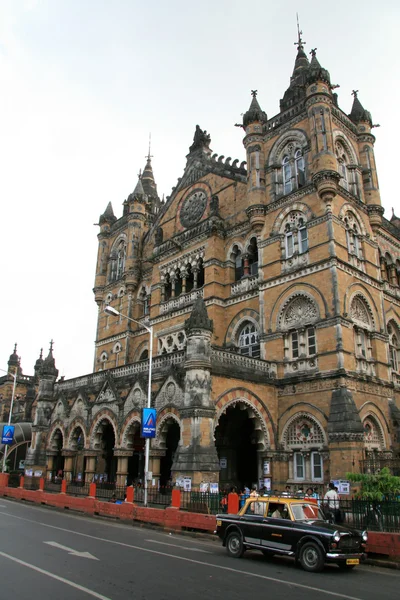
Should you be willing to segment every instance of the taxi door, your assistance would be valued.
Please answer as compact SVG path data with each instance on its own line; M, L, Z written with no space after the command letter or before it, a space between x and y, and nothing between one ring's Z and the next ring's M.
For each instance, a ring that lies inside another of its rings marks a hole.
M293 523L291 519L289 508L286 502L283 501L279 502L269 502L267 513L263 520L263 525L261 529L261 548L283 554L291 552L293 544Z
M264 517L266 513L266 509L267 503L262 501L258 501L256 497L255 499L248 503L245 513L241 517L242 524L241 526L244 543L249 546L260 547L261 539L260 533Z

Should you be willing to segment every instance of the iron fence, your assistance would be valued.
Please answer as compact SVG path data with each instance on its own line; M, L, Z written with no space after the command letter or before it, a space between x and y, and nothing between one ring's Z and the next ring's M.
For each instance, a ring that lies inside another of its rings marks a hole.
M148 487L147 494L147 501L149 506L161 508L165 508L171 505L172 491L173 488L168 486L163 486L159 488L155 487ZM144 503L144 487L140 486L134 486L134 503Z
M224 493L220 492L215 493L198 491L199 490L193 490L189 491L181 491L181 509L186 511L208 514L216 514L222 511L222 505L221 503Z
M21 473L11 473L9 474L8 487L17 488L20 486L20 481Z
M322 508L327 518L332 521L362 530L389 532L400 532L400 500L396 499L390 500L384 500L377 502L369 500L357 499L341 499L336 507L326 508L322 502Z
M61 492L61 480L62 479L53 477L52 479L46 479L44 485L44 489L46 492L53 493L57 494Z
M25 476L24 481L24 488L28 490L38 490L40 486L39 482L41 478L39 477L29 477Z
M377 474L385 467L389 468L392 475L396 476L400 476L400 457L390 458L377 454L366 458L366 459L360 461L360 469L361 473L368 474Z
M103 501L123 502L125 498L126 494L126 486L118 486L114 483L102 483L96 485L96 498Z
M90 484L82 481L69 481L71 482L67 482L67 491L66 489L67 494L75 496L88 496L89 494L89 490Z

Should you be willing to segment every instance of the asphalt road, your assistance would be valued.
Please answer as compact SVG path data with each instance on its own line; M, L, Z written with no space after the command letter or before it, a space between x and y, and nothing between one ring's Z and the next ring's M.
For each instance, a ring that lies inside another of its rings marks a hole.
M350 572L343 572L334 566L327 566L321 574L309 574L295 567L292 559L276 558L267 560L259 552L247 552L242 559L231 559L218 541L166 533L151 529L126 525L12 501L0 498L0 600L46 600L52 598L59 600L83 600L94 598L105 600L167 600L222 599L237 600L272 597L276 600L333 600L337 598L352 600L392 600L400 598L400 572L365 566L359 567Z

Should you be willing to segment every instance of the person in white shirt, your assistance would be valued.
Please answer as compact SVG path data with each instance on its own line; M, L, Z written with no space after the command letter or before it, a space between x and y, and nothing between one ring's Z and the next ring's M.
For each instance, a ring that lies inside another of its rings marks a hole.
M330 482L328 487L328 491L324 497L324 506L329 516L329 520L331 520L334 524L336 521L336 516L339 510L339 496L335 489L334 483Z

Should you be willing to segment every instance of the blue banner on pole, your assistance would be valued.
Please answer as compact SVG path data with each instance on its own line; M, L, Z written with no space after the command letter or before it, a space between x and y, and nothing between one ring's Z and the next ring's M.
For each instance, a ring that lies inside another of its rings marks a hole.
M143 408L142 411L141 436L145 438L154 438L156 434L156 409L152 408Z
M12 425L5 425L3 426L2 439L2 444L9 445L11 445L13 441L15 427Z

